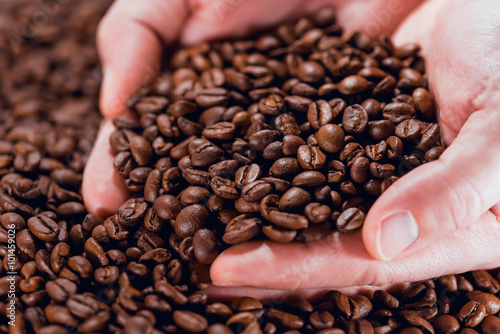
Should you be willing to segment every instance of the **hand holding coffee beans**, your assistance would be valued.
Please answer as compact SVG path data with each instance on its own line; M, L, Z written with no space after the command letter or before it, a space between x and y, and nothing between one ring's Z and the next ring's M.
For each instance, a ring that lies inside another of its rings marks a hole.
M454 88L463 99L455 99L448 93L460 80L459 68L450 65L454 58L468 65L471 57L462 49L438 67L434 61L458 46L455 24L467 15L465 8L443 14L439 23L442 34L449 31L453 38L443 37L432 30L434 20L430 18L445 12L449 4L425 4L404 21L395 37L399 45L418 40L423 46L424 55L430 59L428 77L423 74L423 64L412 55L417 51L412 43L394 49L392 55L372 54L368 59L340 46L344 57L337 60L319 56L320 48L338 48L324 32L301 19L288 39L282 34L289 28L281 27L279 42L293 46L281 53L275 39L262 36L259 46L238 45L232 61L221 66L207 44L174 58L173 66L185 66L187 60L194 71L181 71L171 79L177 84L184 81L199 80L201 87L214 87L200 95L189 97L181 109L168 107L167 114L181 118L181 123L159 114L162 126L158 129L166 139L157 142L165 152L172 149L171 136L187 134L205 138L217 146L221 139L214 139L212 126L225 122L242 129L250 116L227 106L236 100L243 107L240 97L226 97L220 87L244 94L257 86L274 88L265 94L257 90L246 97L258 113L250 119L254 132L258 125L265 136L235 141L239 162L226 154L210 171L206 166L189 166L189 159L182 156L180 147L173 150L180 170L172 170L168 174L190 179L188 183L212 192L226 190L235 211L258 219L243 238L268 238L283 243L293 240L314 240L328 234L331 228L355 231L364 219L363 240L357 235L342 235L306 246L298 245L253 244L244 246L249 258L243 261L238 247L221 255L212 266L212 278L217 282L283 287L280 277L302 277L304 287L374 283L366 278L369 271L383 283L412 279L417 273L423 278L454 271L466 271L470 264L487 261L477 257L471 246L472 240L463 229L448 238L442 237L457 227L471 224L499 199L497 195L477 196L477 191L469 189L468 175L486 175L479 170L483 165L463 156L466 142L475 147L478 138L458 140L447 152L448 159L423 166L407 175L382 195L368 213L369 198L375 199L403 174L424 161L437 160L444 149L440 146L432 147L441 129L445 145L450 145L474 108L457 101L469 101L483 83L477 72L468 89ZM250 25L249 7L245 3L229 14L224 22L192 24L197 19L188 20L180 38L190 42L198 26L210 36L225 36L237 30L231 24ZM283 212L278 204L290 187L310 191L311 200L292 207L291 212ZM339 7L339 21L362 29L371 26L373 18L361 11L350 17L349 3ZM326 133L334 124L344 130L344 142L340 152L328 152L336 149L334 141L317 141L317 132ZM118 93L124 97L128 80L121 80L114 71L114 83L104 83L103 97L116 102ZM241 164L262 169L242 194L242 183L233 177ZM433 115L435 105L425 85L428 78L435 91L444 127L423 124L420 120ZM363 274L356 283L349 276L324 279L324 271L332 266ZM304 276L304 267L295 265L296 259L307 259L315 264L317 281ZM218 221L229 223L232 218L224 204L209 195L208 203L222 211ZM386 28L394 27L414 7L405 4ZM443 256L441 244L468 252L463 257ZM374 262L369 255L386 260L395 257L414 242L405 252L411 258L384 263ZM110 27L126 18L117 11L109 15L106 22ZM479 117L468 130L474 133L489 133L477 129L489 125ZM370 52L355 36L349 45L370 56ZM149 57L135 58L131 71L157 58ZM110 161L109 154L96 149L89 170L97 159ZM269 267L272 276L260 269L263 261L269 261L270 252L274 259ZM275 160L267 171L255 159ZM104 46L105 61L119 51ZM488 231L494 231L495 220L487 213ZM481 239L494 238L475 224ZM217 104L225 104L230 113L220 119L221 110ZM449 80L438 73L445 68L453 75ZM148 100L151 112L163 104ZM481 31L481 25L470 18L469 26ZM489 157L491 167L496 156L482 154L476 161ZM100 196L94 196L91 207L100 201L111 204ZM341 213L352 207L360 211L350 215L351 209L339 220ZM218 175L214 168L222 168L229 178ZM105 111L111 115L116 109L105 103ZM181 98L187 88L183 86L174 98ZM310 129L304 132L300 122L309 122ZM141 50L151 50L158 41L144 46ZM359 102L346 97L357 95L363 97ZM210 117L220 118L218 123L209 124ZM290 126L289 110L297 125ZM497 185L478 181L493 190ZM163 42L173 40L163 32ZM268 194L258 200L257 191ZM195 153L195 164L199 164L199 154ZM484 196L483 205L474 205ZM249 156L253 151L259 152L257 157ZM271 74L263 67L276 69ZM408 153L409 145L417 150ZM416 252L427 247L429 252ZM464 68L476 68L471 63ZM253 109L243 109L253 115ZM363 142L359 136L373 142ZM462 168L465 161L471 167ZM329 209L330 218L324 223ZM163 89L171 89L164 82ZM232 138L240 138L236 131ZM159 22L154 29L163 27ZM202 185L209 181L210 188ZM103 30L102 35L112 37Z

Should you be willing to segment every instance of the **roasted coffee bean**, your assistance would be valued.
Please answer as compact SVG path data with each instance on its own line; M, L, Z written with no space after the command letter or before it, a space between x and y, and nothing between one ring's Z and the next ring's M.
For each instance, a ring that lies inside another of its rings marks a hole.
M482 321L481 326L482 332L485 334L491 334L498 333L500 326L500 320L497 316L489 315Z
M297 72L298 77L301 81L313 83L322 81L325 76L325 69L319 63L312 61L305 61L298 67Z
M208 326L208 321L202 316L196 313L189 311L183 311L177 310L173 312L173 319L175 323L182 329L190 333L198 333L202 332L206 330Z
M261 130L250 136L249 140L248 142L251 148L257 151L263 151L267 145L268 146L271 143L281 138L281 133L279 131L275 130Z
M349 208L343 212L338 218L336 222L338 230L344 233L348 233L358 231L362 226L365 218L365 214L357 208Z
M179 200L173 196L169 195L162 195L154 200L153 207L156 214L162 219L167 220L173 219L177 216L181 209L181 206Z
M207 264L211 264L217 255L218 251L217 239L213 232L207 229L201 229L196 231L193 237L193 244L194 254L196 258L200 263Z
M398 137L404 140L411 141L413 141L417 139L420 135L421 129L420 124L417 120L411 119L407 120L405 120L399 124L396 128L395 133Z
M290 229L295 230L305 228L308 226L308 222L307 218L301 215L276 210L272 210L268 212L269 220L273 223L279 226Z
M338 126L334 124L328 124L323 126L318 130L317 134L318 144L321 148L327 152L332 153L339 152L342 148L344 144L344 131Z
M292 184L295 187L316 187L324 185L327 181L326 177L323 173L316 171L307 171L303 172L298 175L293 179Z
M220 158L224 155L224 151L210 142L206 142L203 144L198 146L191 155L191 161L194 167L201 167L206 166L211 164Z
M184 205L188 205L197 203L208 200L210 196L210 192L208 189L197 186L189 186L189 187L182 191L180 197L180 202Z
M438 124L431 124L421 130L421 137L419 142L416 146L417 150L425 151L436 145L440 135L439 131L439 127Z
M370 162L368 158L364 157L359 157L354 160L352 165L350 168L350 175L353 181L359 183L364 183L368 175L369 165L370 167Z
M283 153L287 156L294 155L296 155L299 147L306 144L306 143L301 137L293 135L285 135L282 140L283 144L282 149Z
M332 109L332 107L327 101L323 100L319 100L310 104L307 113L307 119L311 125L312 129L319 130L323 126L332 122L335 116L337 116Z
M356 75L352 75L343 79L337 86L340 93L346 95L352 95L360 93L366 90L369 86L369 82L363 77Z
M364 133L368 126L368 121L369 117L367 112L364 107L358 104L356 104L346 108L343 114L342 124L344 129L347 133L360 135Z
M458 319L463 322L465 326L470 327L475 327L481 323L487 314L486 309L481 303L471 300L461 308L458 314Z
M248 202L256 202L260 200L267 195L272 191L272 187L270 183L262 180L258 180L248 184L242 189L241 194L242 198Z
M285 103L283 97L277 94L272 94L268 96L261 99L260 100L258 104L258 108L261 113L265 115L275 116L279 115L282 111L284 107Z
M210 176L207 172L200 170L192 168L187 168L182 172L182 176L189 184L194 185L210 185ZM168 189L167 193L176 188L180 185L180 178L178 174L178 170L171 171L170 169L164 173L163 177L162 186L163 190Z
M395 127L394 123L389 120L378 120L370 123L369 132L373 139L378 140L386 139L393 134L396 128Z
M326 156L318 146L303 145L298 148L297 152L298 160L301 166L306 170L311 169L321 169L326 162Z
M414 90L412 94L413 103L417 112L425 118L429 119L434 117L436 113L436 109L434 99L430 92L424 88L420 87Z
M301 132L295 118L289 114L281 114L274 119L274 124L275 128L281 132L283 136L288 135L300 135Z
M408 119L415 118L416 114L414 107L410 104L402 102L394 102L386 105L383 111L383 117L397 124L403 121Z
M228 179L223 178L219 176L215 176L217 177L212 178L210 182L210 186L214 193L219 196L226 199L234 199L239 196L238 191L235 182Z
M262 229L263 234L267 236L270 240L280 243L286 243L290 242L295 239L296 235L297 235L297 231L284 228L274 225L266 225L268 226L263 226Z
M297 173L300 169L299 162L296 158L281 158L277 160L276 160L270 168L269 170L269 174L270 176L279 177L285 177L289 175Z
M28 219L28 227L33 234L35 236L39 239L43 241L50 241L54 240L58 236L59 232L59 227L55 221L44 215L39 216Z
M429 149L425 154L425 160L429 162L432 161L439 159L439 158L444 151L444 147L439 146Z
M311 196L309 192L301 188L297 187L293 187L283 194L279 201L278 206L281 211L289 212L297 209L303 207L311 202Z
M388 145L386 141L382 140L382 141L376 144L372 145L367 145L365 148L365 153L368 158L373 161L378 161L382 160L388 151ZM398 149L397 145L396 147L396 151Z
M238 169L235 174L235 182L239 189L241 189L246 186L246 185L255 181L259 179L261 175L262 171L261 167L257 164L253 164L249 165L243 166Z
M253 218L249 215L245 214L236 217L229 222L226 227L225 232L222 239L226 243L232 245L241 243L249 240L256 236L260 232L261 226L261 220L257 218Z
M232 138L236 132L236 128L234 124L229 122L219 122L205 128L202 133L206 138L210 139L223 140L227 140Z
M206 209L202 205L196 204L187 206L180 211L175 219L172 224L176 232L181 238L185 238L194 234L198 229L202 228L205 222L208 217L208 213Z
M305 208L304 212L309 221L316 224L324 222L331 217L331 210L329 206L320 204L321 203L309 203Z

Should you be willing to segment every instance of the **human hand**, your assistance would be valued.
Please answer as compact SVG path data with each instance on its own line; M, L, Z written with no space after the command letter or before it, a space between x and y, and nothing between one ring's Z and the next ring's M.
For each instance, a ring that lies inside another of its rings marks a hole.
M387 190L374 204L366 218L362 233L343 235L336 233L318 242L303 244L298 243L282 245L269 242L252 242L230 248L217 258L211 268L212 281L220 285L249 285L257 287L288 289L374 285L379 286L395 282L412 281L472 270L493 268L500 266L500 205L500 157L499 114L497 109L500 101L500 61L498 57L500 47L499 28L500 3L491 0L471 1L444 0L427 2L404 21L394 36L396 44L415 41L422 45L423 54L426 58L429 81L440 109L439 118L444 143L449 147L437 161L428 163L407 174Z
M178 39L183 45L189 45L212 39L243 36L256 29L260 29L313 12L326 5L334 5L338 10L338 22L347 29L364 29L368 35L374 37L380 33L390 34L404 17L422 1L420 0L372 0L368 2L363 0L350 1L344 0L288 0L285 7L282 1L274 0L239 0L235 1L217 0L197 0L193 1L173 0L157 0L143 1L117 0L99 26L98 45L104 69L104 76L100 102L102 113L107 119L102 126L92 153L87 163L83 181L83 197L88 211L104 217L114 213L117 209L129 196L121 177L113 169L113 154L109 142L109 138L114 129L110 119L125 112L125 102L137 90L150 82L157 74L164 47Z

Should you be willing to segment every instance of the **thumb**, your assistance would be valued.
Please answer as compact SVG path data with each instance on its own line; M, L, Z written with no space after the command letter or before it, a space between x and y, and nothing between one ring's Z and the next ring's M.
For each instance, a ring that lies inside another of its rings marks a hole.
M110 137L115 128L110 120L104 120L101 125L95 144L86 164L83 176L82 191L85 205L89 213L95 214L102 217L107 217L115 212L123 202L127 200L129 193L126 187L123 179L114 169L114 157L110 143Z
M500 201L500 174L498 168L500 164L500 138L495 131L500 125L500 119L494 110L481 110L472 114L461 130L457 138L438 160L424 165L409 173L399 180L380 197L371 209L365 220L362 236L365 247L369 254L380 260L389 260L400 255L404 256L422 249L436 240L457 230L467 227Z

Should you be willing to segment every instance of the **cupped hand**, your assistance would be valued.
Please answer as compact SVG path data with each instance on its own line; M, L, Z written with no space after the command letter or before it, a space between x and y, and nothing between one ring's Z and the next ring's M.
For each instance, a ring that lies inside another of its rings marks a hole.
M231 248L222 254L212 265L212 280L218 285L240 285L280 289L339 287L374 285L380 286L395 282L423 279L454 272L500 266L499 225L500 175L496 167L500 162L500 137L496 136L500 123L496 107L500 99L498 74L500 65L498 54L500 40L498 36L500 8L495 1L436 0L425 3L403 22L394 36L397 44L419 41L426 59L429 81L440 109L440 122L444 142L449 147L438 161L429 163L406 175L379 198L368 214L362 233L351 235L334 234L316 243L280 245L269 242L253 242ZM350 29L366 29L373 33L390 32L419 1L407 2L383 24L377 25L381 11L389 1L288 1L285 9L280 1L176 1L158 0L146 2L118 0L100 26L99 45L105 71L101 102L102 113L109 119L124 112L125 100L156 75L164 46L178 39L186 45L210 39L247 34L250 30L272 25L332 3L338 7L340 23ZM122 179L113 172L113 159L108 142L112 127L109 120L103 127L86 168L83 189L88 211L105 216L112 213L128 197Z
M426 60L429 82L440 110L439 117L443 141L448 147L439 160L425 164L404 176L383 194L369 211L361 233L350 235L333 234L317 243L282 245L269 242L253 242L230 248L218 257L211 267L213 283L221 285L249 285L257 287L288 289L374 285L379 286L395 282L412 281L478 269L487 269L500 266L500 168L500 113L499 109L500 95L500 2L488 0L474 1L443 0L426 2L405 20L394 35L396 44L412 41L420 43Z
M231 37L242 37L256 30L272 26L284 21L303 16L327 5L332 5L338 9L338 22L348 29L364 29L368 35L373 36L383 33L389 34L408 13L423 0L369 0L286 0L151 0L147 1L117 0L101 22L98 32L98 47L104 71L100 105L102 113L106 118L102 126L92 153L86 166L83 182L83 195L86 207L89 212L105 217L113 214L129 196L121 177L113 170L113 155L109 143L109 136L113 131L112 118L125 112L125 102L138 90L152 81L157 74L162 56L166 47L176 41L184 45L190 45L209 40Z

